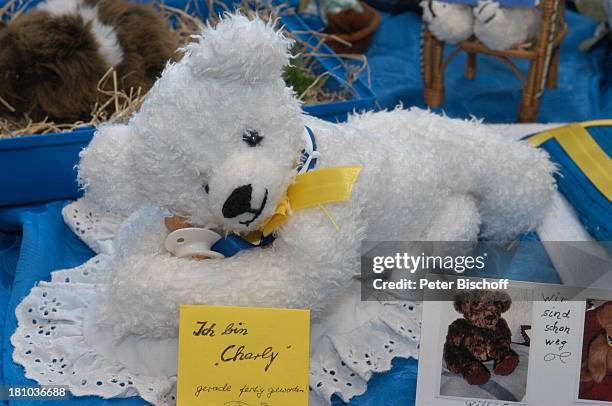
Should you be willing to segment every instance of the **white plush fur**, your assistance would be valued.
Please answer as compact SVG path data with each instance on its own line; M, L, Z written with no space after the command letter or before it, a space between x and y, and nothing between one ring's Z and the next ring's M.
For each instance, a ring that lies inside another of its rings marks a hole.
M100 317L120 335L133 333L156 337L176 335L178 305L183 303L310 308L316 318L358 271L361 240L475 240L478 235L505 240L537 226L554 192L553 167L545 153L523 143L510 142L487 130L479 122L454 120L417 109L389 111L352 116L346 124L332 124L303 114L292 90L281 81L281 69L288 61L291 42L262 21L229 14L214 28L205 29L199 41L188 46L184 59L167 67L141 108L128 124L101 126L89 147L83 151L79 172L87 197L104 209L132 213L119 232L116 244L118 252L106 287L105 306ZM192 223L241 233L260 228L293 181L305 123L314 131L320 152L318 168L357 164L363 167L349 202L325 205L339 227L338 231L320 207L293 212L271 247L246 250L229 259L199 261L173 257L162 248L167 234L162 218L170 212L190 217ZM269 193L261 216L248 226L239 223L253 218L251 213L225 219L221 209L232 190L247 184L253 185L252 208L261 206L266 189ZM249 147L241 138L246 129L255 130L264 138L258 147Z
M474 19L472 7L463 4L451 3L435 0L426 0L419 3L423 10L423 20L427 24L430 31L437 39L451 44L455 44L471 37L473 33Z
M83 0L48 0L37 4L37 9L45 11L55 17L75 14L80 15L84 22L90 24L91 31L99 46L99 52L108 66L115 66L121 63L123 59L123 50L119 42L115 28L111 26L103 24L99 19L97 7L92 7L84 3Z
M534 40L539 30L540 20L540 14L537 8L532 8L512 7L504 8L500 7L499 3L492 1L479 1L474 10L475 21L474 26L474 34L484 45L491 49L500 51L516 47L524 43Z
M524 43L534 40L539 30L540 18L540 11L535 8L506 7L502 8L498 2L486 0L480 2L473 8L467 5L435 0L425 0L420 3L423 10L423 19L431 33L439 40L452 44L468 39L474 34L484 45L491 49L500 51L516 47Z

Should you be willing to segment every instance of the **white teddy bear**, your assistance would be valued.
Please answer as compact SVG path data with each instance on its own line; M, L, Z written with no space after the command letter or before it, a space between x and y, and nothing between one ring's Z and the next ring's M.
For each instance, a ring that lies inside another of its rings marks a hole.
M468 39L473 35L479 39L488 49L500 51L510 49L536 39L540 23L540 12L538 8L518 7L501 7L498 2L486 0L478 2L473 8L468 5L435 0L428 0L420 3L423 10L423 19L431 33L439 40L452 44Z
M502 8L498 2L488 1L479 1L477 5L474 9L475 22L474 27L474 34L482 43L490 49L500 51L510 49L521 45L535 39L539 30L540 20L540 14L539 9L522 7L506 7Z
M464 4L446 2L435 0L427 0L419 3L423 10L423 20L427 25L429 30L438 40L446 42L450 44L455 44L468 39L473 35L474 23L474 17L472 7Z
M103 209L131 214L115 239L116 253L104 291L105 302L99 313L119 337L130 333L151 337L176 337L179 305L191 303L225 305L310 308L317 318L358 272L361 240L475 240L480 236L506 240L535 227L545 212L555 187L551 173L555 170L545 153L524 143L506 140L474 121L454 120L417 109L372 113L351 117L346 124L334 124L304 115L293 91L281 79L282 68L289 62L291 41L269 23L229 14L214 28L206 28L197 42L188 45L182 61L168 65L140 110L126 125L106 125L99 129L89 147L83 151L78 173L88 199ZM275 241L265 248L244 249L231 258L198 260L173 256L163 248L168 233L163 218L171 213L187 217L191 224L243 235L263 227L296 179L296 164L314 138L318 155L311 151L313 171L346 166L361 166L349 200L290 212L287 223L275 231Z

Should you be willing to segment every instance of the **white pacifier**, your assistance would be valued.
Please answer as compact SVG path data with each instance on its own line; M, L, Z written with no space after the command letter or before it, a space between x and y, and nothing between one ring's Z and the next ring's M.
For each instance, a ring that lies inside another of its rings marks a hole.
M170 233L166 238L164 243L166 250L175 256L180 257L190 257L197 256L220 259L225 257L221 254L210 249L218 240L222 238L219 234L209 229L203 228L194 228L181 228Z

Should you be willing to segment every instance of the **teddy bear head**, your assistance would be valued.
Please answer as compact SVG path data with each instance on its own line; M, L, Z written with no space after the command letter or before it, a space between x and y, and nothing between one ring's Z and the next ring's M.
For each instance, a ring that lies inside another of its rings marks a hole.
M597 315L597 319L599 323L605 330L608 338L608 342L612 344L612 301L608 301L603 304L596 309Z
M467 39L473 34L473 16L471 7L465 4L451 3L446 1L432 0L423 0L419 3L423 11L423 20L427 25L432 34L439 40L454 44Z
M498 322L502 317L501 315L509 309L512 301L510 297L507 293L498 291L489 291L476 290L472 291L466 291L459 293L455 299L454 306L455 310L463 314L464 318L468 320L473 325L482 328L492 329L496 327Z
M454 3L438 0L422 0L419 4L423 11L423 20L427 23L432 23L435 19L439 19L439 21L445 21L447 24L454 21L458 18L464 18L472 13L471 8L464 4ZM447 28L452 29L452 26Z
M221 228L227 231L245 232L259 228L273 213L295 177L305 129L300 105L292 89L287 87L282 79L282 69L289 61L292 42L274 28L274 22L265 22L258 18L251 20L242 15L227 14L215 27L208 26L184 50L184 56L179 62L169 64L151 90L140 110L126 125L105 125L100 128L89 147L82 152L78 178L91 200L106 209L129 212L144 204L154 203L188 219L192 224Z

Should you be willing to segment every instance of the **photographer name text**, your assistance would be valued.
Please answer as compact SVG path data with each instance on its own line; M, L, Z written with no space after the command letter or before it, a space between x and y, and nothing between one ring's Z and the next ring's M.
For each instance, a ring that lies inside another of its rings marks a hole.
M372 284L373 288L377 290L422 290L426 289L433 290L504 290L508 289L509 279L489 280L478 278L461 278L451 281L424 278L414 279L403 278L398 280L390 281L382 279L373 279Z

